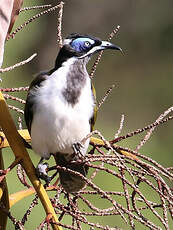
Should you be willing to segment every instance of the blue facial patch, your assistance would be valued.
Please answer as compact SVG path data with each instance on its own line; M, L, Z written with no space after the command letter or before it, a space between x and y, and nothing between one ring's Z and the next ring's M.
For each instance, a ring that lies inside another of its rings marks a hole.
M72 48L76 50L78 52L88 51L92 46L95 42L95 41L89 38L78 38L74 40L73 40L71 44Z

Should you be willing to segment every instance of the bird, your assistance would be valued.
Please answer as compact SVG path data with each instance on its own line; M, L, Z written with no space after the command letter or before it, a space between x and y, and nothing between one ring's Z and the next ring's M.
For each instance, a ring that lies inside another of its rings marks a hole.
M109 42L90 35L75 33L73 33L65 38L56 58L54 67L49 71L42 72L37 75L31 83L28 92L24 112L25 122L31 137L31 144L34 152L41 156L41 159L37 167L38 175L44 180L46 176L46 169L47 165L42 164L43 160L48 159L53 154L57 165L65 167L86 176L89 168L83 164L71 163L72 160L79 159L79 155L85 158L89 145L89 139L86 140L85 143L81 144L82 139L86 137L93 129L97 115L97 109L95 91L86 67L88 62L93 55L94 54L102 50L111 49L122 51L120 47ZM85 183L80 176L69 172L61 171L60 169L59 174L60 182L62 186L67 193L75 193L84 187Z

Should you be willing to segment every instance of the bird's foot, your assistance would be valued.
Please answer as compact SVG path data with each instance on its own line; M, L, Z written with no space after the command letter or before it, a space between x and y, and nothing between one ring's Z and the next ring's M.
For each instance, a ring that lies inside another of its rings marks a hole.
M41 158L42 162L41 160L37 166L36 171L36 173L38 177L39 178L43 180L47 183L50 183L51 179L50 175L49 177L48 174L48 170L49 166L48 163L42 163L43 160Z
M72 146L74 153L74 155L79 157L82 158L84 157L81 151L82 148L84 148L84 145L82 143L78 142L77 142L72 145Z
M48 172L53 170L51 169L53 168L49 168L49 164L48 163L44 163L42 162L46 159L42 157L39 162L36 169L36 174L38 177L39 178L45 181L47 185L49 184L52 179L55 179L53 178L57 175L58 171L55 172L52 176L48 176Z

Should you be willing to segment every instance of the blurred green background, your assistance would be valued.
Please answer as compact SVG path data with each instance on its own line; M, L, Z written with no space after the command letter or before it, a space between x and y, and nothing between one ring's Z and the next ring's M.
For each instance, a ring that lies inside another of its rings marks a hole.
M94 78L94 82L97 92L98 102L102 98L105 92L114 83L116 87L101 108L99 112L96 127L107 139L112 139L119 126L121 115L125 114L125 121L122 134L142 127L155 121L157 117L167 109L172 106L173 68L172 60L173 60L173 0L157 0L153 1L149 0L94 0L90 1L82 0L72 0L70 1L65 1L63 19L63 37L66 37L69 33L76 32L91 34L105 40L108 34L119 24L121 27L117 36L113 38L112 42L120 46L124 50L124 55L118 52L109 51L104 53L103 57L98 67ZM1 87L14 87L27 86L32 81L34 74L42 70L47 70L53 67L58 50L57 43L57 11L36 20L21 31L17 33L15 38L7 42L6 45L3 68L9 66L21 61L36 52L38 54L36 58L28 64L2 75ZM140 151L141 152L157 161L167 168L173 165L172 148L172 136L173 122L169 121L167 124L161 125L157 128L151 138ZM21 13L15 25L15 28L22 23L41 10L34 10ZM119 144L133 149L139 142L142 136L123 141ZM24 6L49 3L55 4L59 1L29 1L24 1ZM11 173L8 177L10 192L14 192L19 190L18 185L14 186L11 182L15 177ZM5 153L6 168L12 157ZM20 208L22 203L19 202L14 208L15 212L21 212ZM28 229L35 228L34 218L39 219L33 215L33 220ZM26 93L15 94L25 99ZM17 125L17 118L16 113L12 113ZM39 158L31 153L35 161ZM127 226L119 225L124 229L128 229ZM25 208L30 202L31 198L27 202ZM92 61L88 67L90 71ZM44 218L44 211L41 217ZM9 105L14 103L9 101Z

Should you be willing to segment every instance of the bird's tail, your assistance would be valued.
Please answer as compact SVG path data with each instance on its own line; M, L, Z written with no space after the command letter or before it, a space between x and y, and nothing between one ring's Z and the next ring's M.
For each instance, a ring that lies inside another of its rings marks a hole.
M61 171L59 172L60 182L67 193L73 193L77 192L85 186L85 181L79 176L72 173ZM88 166L87 166L83 163L70 163L69 160L67 161L64 154L57 153L54 157L55 157L56 164L62 167L66 167L66 168L80 173L84 176L86 176L88 172Z

